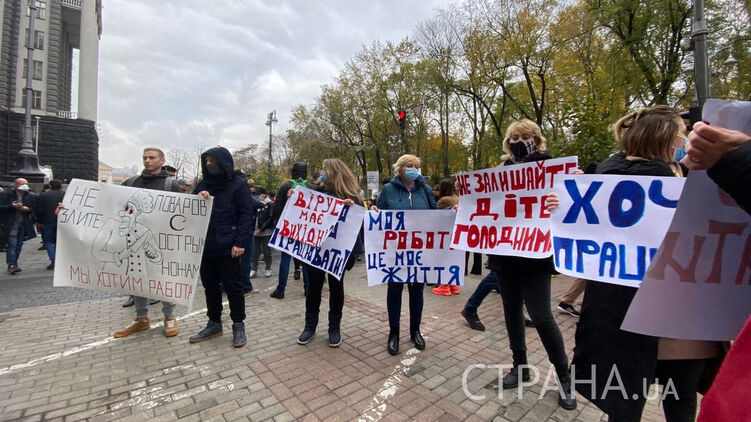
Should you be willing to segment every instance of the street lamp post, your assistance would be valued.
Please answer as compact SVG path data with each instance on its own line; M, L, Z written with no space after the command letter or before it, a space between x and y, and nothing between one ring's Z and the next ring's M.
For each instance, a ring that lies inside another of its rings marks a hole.
M268 183L271 183L272 165L272 130L273 124L278 122L276 115L276 111L274 110L268 114L266 124L269 128L269 136L268 159L268 174L269 179Z
M24 95L26 100L24 126L21 144L21 148L17 155L16 168L8 174L24 177L32 182L42 182L44 178L44 173L39 169L37 153L33 150L31 116L31 107L33 93L32 84L33 73L34 31L34 25L37 12L38 9L33 0L29 0L28 5L30 11L29 18L29 35L26 47L27 49L27 61L26 84L24 91Z

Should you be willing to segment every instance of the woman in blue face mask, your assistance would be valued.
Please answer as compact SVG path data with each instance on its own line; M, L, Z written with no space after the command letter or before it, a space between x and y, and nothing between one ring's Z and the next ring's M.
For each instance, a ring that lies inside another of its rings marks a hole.
M420 159L413 155L407 154L400 157L394 165L393 169L395 175L391 181L384 186L378 198L377 207L372 207L375 212L379 209L398 210L423 209L438 209L432 190L426 184L420 170ZM387 306L389 318L390 331L387 344L387 350L392 355L398 354L399 348L399 331L402 297L404 283L389 283L387 287ZM420 327L423 305L423 296L424 284L410 283L408 285L410 312L410 336L416 348L422 351L425 347L425 342L420 332Z

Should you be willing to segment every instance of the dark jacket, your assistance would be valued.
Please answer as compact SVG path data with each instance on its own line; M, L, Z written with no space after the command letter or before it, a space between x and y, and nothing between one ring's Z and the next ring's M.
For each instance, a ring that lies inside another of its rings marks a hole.
M274 203L268 202L261 207L257 214L256 229L262 232L267 232L275 227L274 216Z
M141 174L142 175L132 177L123 182L122 185L153 190L158 190L176 192L181 192L179 184L175 178L168 180L169 176L165 168L162 168L161 173L157 175L147 173L145 169Z
M57 223L57 216L55 213L58 203L62 202L65 192L60 189L54 189L41 193L37 199L35 211L38 222L42 224Z
M502 267L513 267L519 269L524 272L544 272L550 274L555 273L554 265L552 256L548 258L531 258L512 256L492 255L488 254L488 267L500 275ZM552 158L549 154L534 152L526 157L522 163L533 162L543 160L547 160ZM510 166L521 163L517 163L507 159L503 166Z
M620 327L636 292L636 288L594 281L587 281L580 318L577 326L573 361L576 379L595 380L596 384L594 392L590 383L576 383L576 390L606 413L636 417L641 414L644 405L643 392L643 379L650 383L654 377L657 364L658 338L621 330ZM625 158L625 154L615 154L598 166L597 173L604 174L659 176L676 176L665 160L655 159L648 161L630 161ZM625 400L619 391L608 391L606 398L602 399L603 392L614 364L617 367L629 400ZM638 394L639 399L633 400L634 394ZM591 365L596 365L594 374Z
M203 178L195 187L194 193L206 190L214 198L204 251L204 256L213 257L230 256L233 245L244 249L251 239L254 228L255 212L249 188L240 171L235 171L232 157L229 151L222 147L215 147L208 150L201 155ZM213 157L224 171L221 175L215 176L208 174L205 167L205 156Z
M734 151L728 154L719 161L715 166L708 170L708 174L715 182L719 186L734 198L737 203L748 213L751 214L751 141L747 141Z
M407 190L399 176L394 176L389 184L384 185L377 202L377 207L384 210L437 209L437 205L432 190L426 185L424 177L421 174L415 181L411 191Z
M35 224L35 207L38 196L32 192L28 191L23 197L21 201L23 205L29 208L29 211L22 211L15 208L12 203L18 199L15 188L4 190L0 196L0 211L5 217L6 230L10 230L18 213L22 217L20 224L24 226L25 232L25 236L24 240L28 240L32 238L36 237Z
M273 214L274 218L274 223L278 221L280 217L288 199L287 194L289 190L293 188L294 185L292 181L288 181L281 185L277 193L274 204L274 210ZM291 169L291 179L297 180L301 181L307 179L307 164L303 162L296 162ZM307 182L309 183L305 183L306 187L311 189L315 189L314 184Z

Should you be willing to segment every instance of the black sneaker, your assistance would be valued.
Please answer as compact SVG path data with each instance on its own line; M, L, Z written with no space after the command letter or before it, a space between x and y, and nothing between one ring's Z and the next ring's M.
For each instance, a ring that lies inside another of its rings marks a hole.
M45 268L48 270L54 270L55 264L53 263L55 262L51 263Z
M560 302L557 306L557 309L561 312L566 313L575 317L580 317L580 312L576 310L573 306L569 304L564 302Z
M207 326L197 334L189 338L189 343L196 343L211 339L223 335L223 328L221 323L213 321L208 321Z
M524 325L527 327L535 327L534 322L532 320L525 318L524 321Z
M284 299L284 292L282 292L278 290L274 290L270 295L270 297L278 299Z
M480 331L485 331L485 327L479 319L476 311L472 311L465 307L461 312L462 317L463 316L467 323L472 329Z
M301 274L300 270L294 270L294 272L293 276L294 280L299 280L301 278Z

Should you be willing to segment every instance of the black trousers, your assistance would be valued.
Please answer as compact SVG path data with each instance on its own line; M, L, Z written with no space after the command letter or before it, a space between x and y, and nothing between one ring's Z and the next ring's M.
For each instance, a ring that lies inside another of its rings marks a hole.
M505 323L515 364L527 364L524 317L522 307L525 305L551 362L560 375L568 370L568 362L561 333L555 321L551 311L551 277L547 268L537 269L532 265L503 265L498 272L499 284L504 310Z
M240 262L241 258L232 258L231 256L209 257L203 256L201 265L200 274L205 291L208 317L211 321L220 322L223 308L222 303L221 280L225 283L224 287L229 301L231 320L236 323L243 322L246 316L245 311L245 298L241 280Z
M330 294L329 301L329 313L335 315L342 315L344 299L344 291L343 286L344 272L341 280L336 279L333 275L329 274L322 270L306 264L302 264L307 268L309 284L306 300L306 312L319 312L321 302L323 285L328 276L329 290Z

